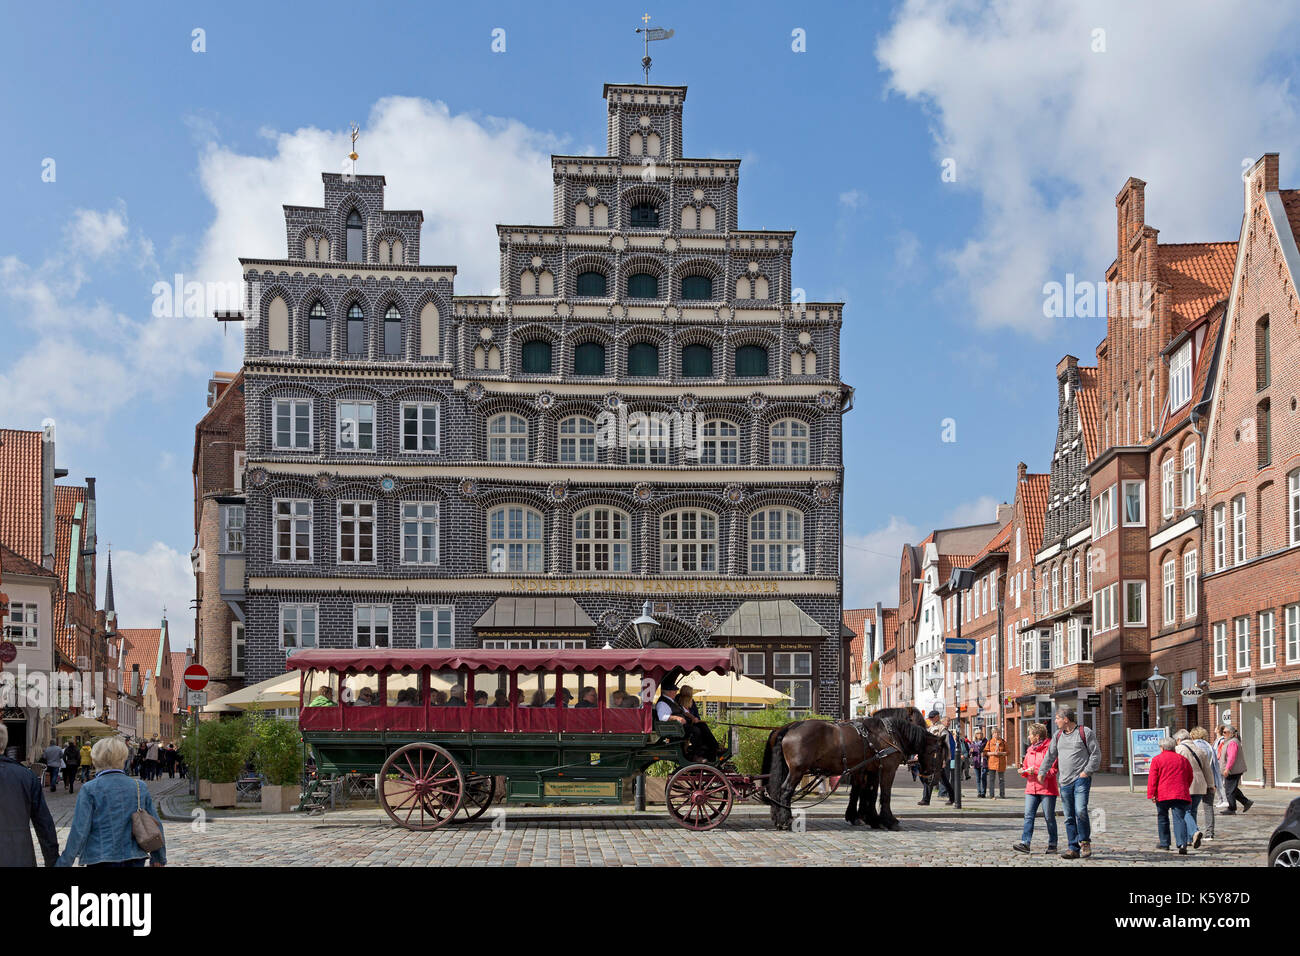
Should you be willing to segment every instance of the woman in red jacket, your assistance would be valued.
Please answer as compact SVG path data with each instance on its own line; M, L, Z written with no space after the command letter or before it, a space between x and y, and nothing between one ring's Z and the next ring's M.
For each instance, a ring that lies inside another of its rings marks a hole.
M1029 853L1038 810L1042 806L1047 826L1048 839L1047 854L1055 853L1057 846L1058 833L1055 815L1056 800L1059 795L1057 768L1055 761L1043 781L1039 781L1038 772L1049 747L1047 728L1043 723L1036 722L1029 725L1027 729L1030 739L1030 744L1021 762L1019 770L1021 776L1026 778L1024 821L1021 841L1012 846L1015 851Z
M1191 805L1190 785L1194 774L1189 763L1175 752L1175 741L1167 736L1160 741L1162 752L1151 761L1148 773L1148 798L1156 802L1158 813L1159 850L1170 850L1170 816L1173 816L1173 838L1180 855L1186 855L1189 829L1188 822ZM1201 835L1193 819L1190 830L1195 831L1193 846L1200 847Z

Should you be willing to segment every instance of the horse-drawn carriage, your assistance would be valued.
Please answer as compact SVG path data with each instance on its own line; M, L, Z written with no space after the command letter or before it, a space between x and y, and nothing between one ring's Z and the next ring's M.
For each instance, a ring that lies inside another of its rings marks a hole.
M769 802L769 774L740 774L726 762L694 760L688 750L686 730L680 722L655 720L655 702L664 677L685 672L735 672L738 658L730 648L634 650L308 649L290 656L289 666L301 672L299 725L323 775L375 774L378 802L397 825L421 831L480 817L497 798L515 804L620 803L626 782L660 760L680 766L666 782L665 803L677 824L693 830L711 829L724 822L737 798ZM853 753L880 762L867 734ZM847 749L842 772L862 769L849 766ZM780 785L791 787L791 773L784 774Z

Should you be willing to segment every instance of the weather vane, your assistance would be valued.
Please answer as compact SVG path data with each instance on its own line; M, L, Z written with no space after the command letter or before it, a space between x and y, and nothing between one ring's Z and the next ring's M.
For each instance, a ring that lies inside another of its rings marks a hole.
M652 61L648 51L648 43L652 41L665 40L671 38L674 34L674 29L650 28L648 24L651 18L649 14L645 14L641 19L647 25L643 28L637 28L636 33L643 34L644 46L644 55L642 61L642 65L645 77L645 84L649 85L650 70Z

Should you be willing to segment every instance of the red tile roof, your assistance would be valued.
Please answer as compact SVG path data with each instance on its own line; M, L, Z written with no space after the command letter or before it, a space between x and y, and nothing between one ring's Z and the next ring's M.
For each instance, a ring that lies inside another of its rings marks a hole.
M1205 320L1206 331L1199 354L1193 356L1194 364L1194 380L1191 394L1192 399L1174 412L1164 424L1163 434L1167 434L1190 419L1191 411L1201 400L1206 393L1210 368L1223 321L1225 310L1225 303L1218 303Z
M77 505L86 503L86 487L55 485L55 573L59 575L60 585L54 597L52 612L56 646L66 659L75 662L77 655L75 630L66 625L66 610L73 528ZM77 593L87 594L87 584L79 568L77 579ZM79 548L83 548L85 544L84 530L79 538ZM85 529L85 507L80 524Z
M1018 492L1022 497L1024 508L1025 537L1031 552L1038 549L1043 539L1045 514L1050 495L1050 474L1027 474Z
M975 555L962 555L940 554L938 564L938 582L940 587L946 584L953 568L969 568L975 561Z
M42 558L41 525L42 506L41 497L42 432L0 429L0 541L27 560L39 564Z
M1100 453L1099 434L1100 410L1099 406L1100 380L1100 370L1096 367L1079 366L1080 383L1076 398L1087 460L1092 460Z
M991 554L1008 553L1011 534L1012 521L1008 521L993 535L989 541L973 559L971 563L977 563Z
M859 682L866 679L867 656L865 646L866 623L875 620L875 608L868 609L846 609L843 613L843 623L853 631L855 636L850 642L851 652L856 665L856 672L849 675L850 682ZM877 630L877 645L875 649L877 656L891 648L896 648L899 623L899 610L895 608L882 608L882 621Z
M57 578L56 574L18 554L6 546L0 543L0 571L6 574L37 576Z
M1216 302L1228 295L1235 267L1237 242L1233 241L1219 242L1175 244L1159 244L1157 248L1159 260L1158 273L1159 281L1169 284L1171 293L1171 309L1182 321L1175 323L1175 333L1203 316Z
M157 668L159 648L162 632L161 628L123 628L118 632L128 641L124 670L124 681L129 681L133 666L138 665L141 682L139 687L127 685L131 693L140 693L147 685L147 681L156 676L154 672Z

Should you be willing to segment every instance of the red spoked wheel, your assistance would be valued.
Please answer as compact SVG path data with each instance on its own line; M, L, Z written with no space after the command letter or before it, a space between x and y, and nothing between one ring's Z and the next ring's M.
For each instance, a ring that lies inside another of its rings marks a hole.
M379 802L394 823L408 829L422 831L435 829L454 819L464 799L466 787L465 776L453 757L441 747L427 743L413 743L400 748L387 759L380 773Z
M458 823L469 822L478 818L486 811L493 801L498 777L470 773L467 778L464 797L455 819Z
M666 805L674 820L683 827L697 831L709 830L721 824L728 816L734 801L734 792L725 774L709 764L692 764L678 770L668 780L665 793Z

